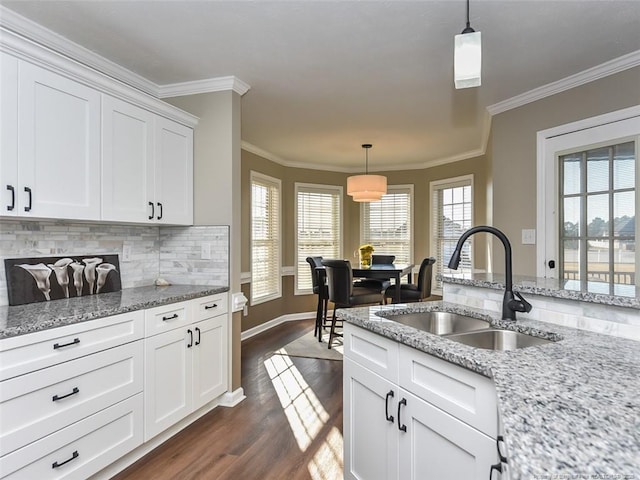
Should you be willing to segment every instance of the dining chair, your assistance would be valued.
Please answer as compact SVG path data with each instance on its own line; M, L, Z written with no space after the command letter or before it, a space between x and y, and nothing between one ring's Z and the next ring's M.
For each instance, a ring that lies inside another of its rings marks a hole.
M318 335L318 341L322 342L322 329L325 328L327 320L328 302L328 289L326 281L326 272L325 268L322 264L322 256L315 256L313 257L307 257L306 260L309 264L311 269L311 273L313 293L318 295L317 311L316 316L316 321L314 331L314 336Z
M332 346L333 336L343 336L335 332L336 322L336 308L347 308L371 304L384 304L384 298L380 290L353 286L353 273L349 260L321 260L326 269L328 292L329 299L334 305L328 344L329 350Z
M375 289L380 289L380 291L385 291L391 284L391 278L385 278L387 279L381 278L383 279L365 279L357 280L353 283L355 287L359 287ZM372 257L372 264L376 265L381 264L385 264L392 265L396 259L395 255L378 255L374 254Z
M432 270L436 260L432 257L427 257L421 263L418 275L418 284L401 284L400 289L400 299L396 298L396 292L395 285L386 289L384 295L386 304L386 298L391 298L391 303L402 303L419 302L431 296L432 282Z

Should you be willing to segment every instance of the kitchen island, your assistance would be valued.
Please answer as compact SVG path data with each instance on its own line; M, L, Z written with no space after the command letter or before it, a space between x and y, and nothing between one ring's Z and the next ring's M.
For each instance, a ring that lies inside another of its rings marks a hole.
M634 340L536 320L520 315L515 324L501 321L497 312L443 301L339 310L338 315L347 322L428 354L490 378L496 387L498 411L504 434L510 479L577 478L640 478L640 384L636 378L640 367L640 343ZM548 344L503 352L475 348L398 323L383 316L431 310L455 312L489 320L492 325L555 340ZM634 304L624 309L633 320L638 314ZM475 283L466 285L486 291L486 286ZM463 292L455 289L456 297L463 297ZM447 283L443 292L447 301ZM544 291L538 290L535 294L544 296ZM502 291L495 291L501 301Z

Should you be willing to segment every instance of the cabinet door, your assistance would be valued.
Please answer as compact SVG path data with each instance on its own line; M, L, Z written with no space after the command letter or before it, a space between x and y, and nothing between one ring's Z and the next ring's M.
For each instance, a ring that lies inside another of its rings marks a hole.
M227 347L228 343L227 328L227 315L220 315L194 324L194 345L192 349L193 361L193 409L195 410L227 391L228 363Z
M0 109L0 215L16 216L18 209L16 205L18 190L17 168L18 164L17 148L18 128L17 124L18 118L17 102L18 86L18 60L10 55L0 52Z
M103 134L102 139L102 220L137 222L156 222L152 212L155 208L154 177L154 115L147 111L104 94L102 113Z
M145 400L145 442L186 416L192 411L192 399L191 395L192 381L191 348L192 336L184 329L177 329L145 339L145 380L144 384Z
M488 478L491 465L497 462L497 454L494 440L441 410L400 388L400 401L406 399L406 404L401 407L399 419L402 425L406 425L406 432L400 432L399 447L399 458L400 478L408 480L452 480Z
M80 220L100 220L100 93L76 82L25 62L19 62L19 85L18 108L19 112L18 149L19 156L18 169L19 188L17 192L19 215L52 218L66 218Z
M343 391L344 419L344 478L364 480L392 480L398 478L398 429L395 419L397 414L398 388L391 383L346 357L344 363ZM394 418L387 420L386 413ZM388 396L390 391L394 396Z
M158 116L156 120L156 172L155 176L156 194L156 218L159 222L167 224L188 225L193 224L193 130L169 120Z

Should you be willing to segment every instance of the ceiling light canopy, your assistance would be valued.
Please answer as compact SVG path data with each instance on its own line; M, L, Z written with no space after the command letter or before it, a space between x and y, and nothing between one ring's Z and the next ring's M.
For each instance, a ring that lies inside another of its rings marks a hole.
M380 175L368 175L368 150L373 146L370 144L363 144L362 146L365 150L366 157L365 170L365 174L361 175L351 176L347 178L347 191L348 195L352 196L354 201L359 202L371 202L381 200L382 196L387 193L387 177Z
M469 13L469 0L467 0L467 17L466 26L461 34L455 36L454 65L454 81L456 90L457 89L481 86L481 60L482 56L481 41L481 32L477 32L470 26Z

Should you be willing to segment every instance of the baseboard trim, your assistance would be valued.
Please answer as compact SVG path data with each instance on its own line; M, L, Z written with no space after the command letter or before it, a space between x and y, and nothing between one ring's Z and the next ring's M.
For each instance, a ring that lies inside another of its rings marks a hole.
M283 315L268 321L257 326L249 329L241 333L241 341L243 341L286 322L313 319L316 315L316 311L312 312L302 312ZM332 309L326 313L328 318L332 315Z
M241 387L231 392L227 392L221 396L219 405L225 407L233 407L237 405L245 399L244 391L242 387Z

